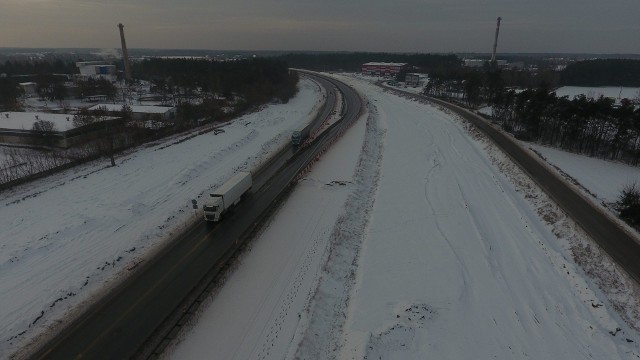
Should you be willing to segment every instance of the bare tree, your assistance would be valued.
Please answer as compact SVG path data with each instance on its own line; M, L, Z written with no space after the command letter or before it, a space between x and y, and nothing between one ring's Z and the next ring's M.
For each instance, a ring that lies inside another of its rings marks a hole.
M47 132L53 132L57 131L55 124L51 121L45 120L39 120L35 122L34 123L32 129L32 130L36 131Z
M73 124L76 128L88 125L93 123L96 122L95 115L88 110L89 109L83 108L73 117Z

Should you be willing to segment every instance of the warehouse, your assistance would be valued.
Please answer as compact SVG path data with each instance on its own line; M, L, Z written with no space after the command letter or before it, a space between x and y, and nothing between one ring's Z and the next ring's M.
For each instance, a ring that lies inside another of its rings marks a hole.
M370 62L362 65L362 73L367 75L389 77L394 77L401 72L409 70L410 66L406 63L397 63L375 62Z
M175 107L154 106L136 105L131 106L133 120L137 120L144 121L155 117L158 120L168 122L172 122L176 120L177 110ZM109 113L117 115L122 111L123 104L99 104L89 108L90 111L104 109Z
M107 64L102 61L87 61L85 62L76 62L76 66L79 70L80 75L75 75L82 80L86 80L90 78L104 78L110 81L116 81L116 66Z

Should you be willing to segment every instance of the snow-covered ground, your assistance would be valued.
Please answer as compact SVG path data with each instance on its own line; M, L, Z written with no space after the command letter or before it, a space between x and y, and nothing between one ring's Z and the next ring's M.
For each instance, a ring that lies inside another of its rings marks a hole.
M564 151L560 149L545 146L532 143L525 143L525 145L543 156L550 164L555 166L574 179L591 193L597 197L598 202L613 203L617 200L622 189L626 186L635 183L640 185L640 168L614 161L610 161Z
M225 132L217 135L212 132L194 137L187 135L152 144L117 158L117 167L109 167L106 160L82 166L0 193L0 307L0 358L3 358L43 330L56 325L71 308L80 306L114 283L132 267L195 218L190 201L222 183L238 170L254 170L273 153L289 142L291 131L302 127L312 119L322 102L323 91L312 81L301 79L299 94L287 104L272 105L234 121L224 127Z
M571 99L580 95L584 95L589 98L598 98L601 96L617 99L621 99L625 98L633 100L634 99L640 99L640 88L624 87L587 87L565 86L558 88L555 92L558 97L567 96Z
M443 110L386 93L369 82L342 76L365 96L369 111L315 166L288 199L211 300L211 304L168 356L177 359L217 356L228 359L364 359L494 359L634 359L640 357L635 287L622 277L619 270L587 240L578 228L504 155L466 123Z

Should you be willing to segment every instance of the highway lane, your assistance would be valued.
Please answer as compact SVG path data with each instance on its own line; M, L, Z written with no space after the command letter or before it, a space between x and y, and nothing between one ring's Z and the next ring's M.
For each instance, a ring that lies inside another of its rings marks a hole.
M201 221L159 252L154 258L142 263L135 273L76 319L66 328L34 353L30 358L39 359L125 359L134 356L139 348L170 314L180 310L179 306L187 294L199 284L205 275L213 268L219 268L236 249L246 236L284 192L295 177L317 157L333 141L332 137L339 135L358 117L362 104L361 100L354 90L334 80L328 80L342 91L350 109L341 120L322 133L314 142L296 152L270 177L270 172L261 172L259 181L263 183L259 191L253 191L220 223L215 225ZM271 162L270 166L279 166L278 162Z
M331 115L337 104L336 88L334 84L322 77L314 75L313 73L305 73L304 75L319 83L322 87L326 89L326 98L323 106L316 116L304 129L308 132L312 127L317 128ZM297 147L287 146L277 154L254 175L258 178L254 182L254 190L261 187L268 178L269 180L282 165L293 156L295 152L299 150Z
M621 265L636 282L640 284L640 240L637 235L629 232L607 213L580 193L577 189L571 186L548 167L544 163L541 159L527 151L514 139L509 135L495 128L481 117L463 108L441 100L398 90L379 84L384 88L418 99L423 99L444 107L461 116L473 124L485 134L509 156L575 221L584 229L586 233L598 243L617 263Z

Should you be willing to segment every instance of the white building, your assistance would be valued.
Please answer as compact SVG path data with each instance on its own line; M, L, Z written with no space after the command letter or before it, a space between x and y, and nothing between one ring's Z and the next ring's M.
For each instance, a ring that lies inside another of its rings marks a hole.
M143 121L155 118L158 120L166 122L171 122L175 121L177 115L177 111L176 107L155 106L135 105L131 105L133 120ZM114 113L121 112L123 105L121 104L99 104L89 108L88 110L96 110L100 108L106 108L107 112Z
M110 81L115 81L117 72L116 71L116 66L107 64L103 61L89 61L85 62L76 62L76 66L77 66L80 72L79 76L82 80L86 80L90 78L98 78L102 77Z

